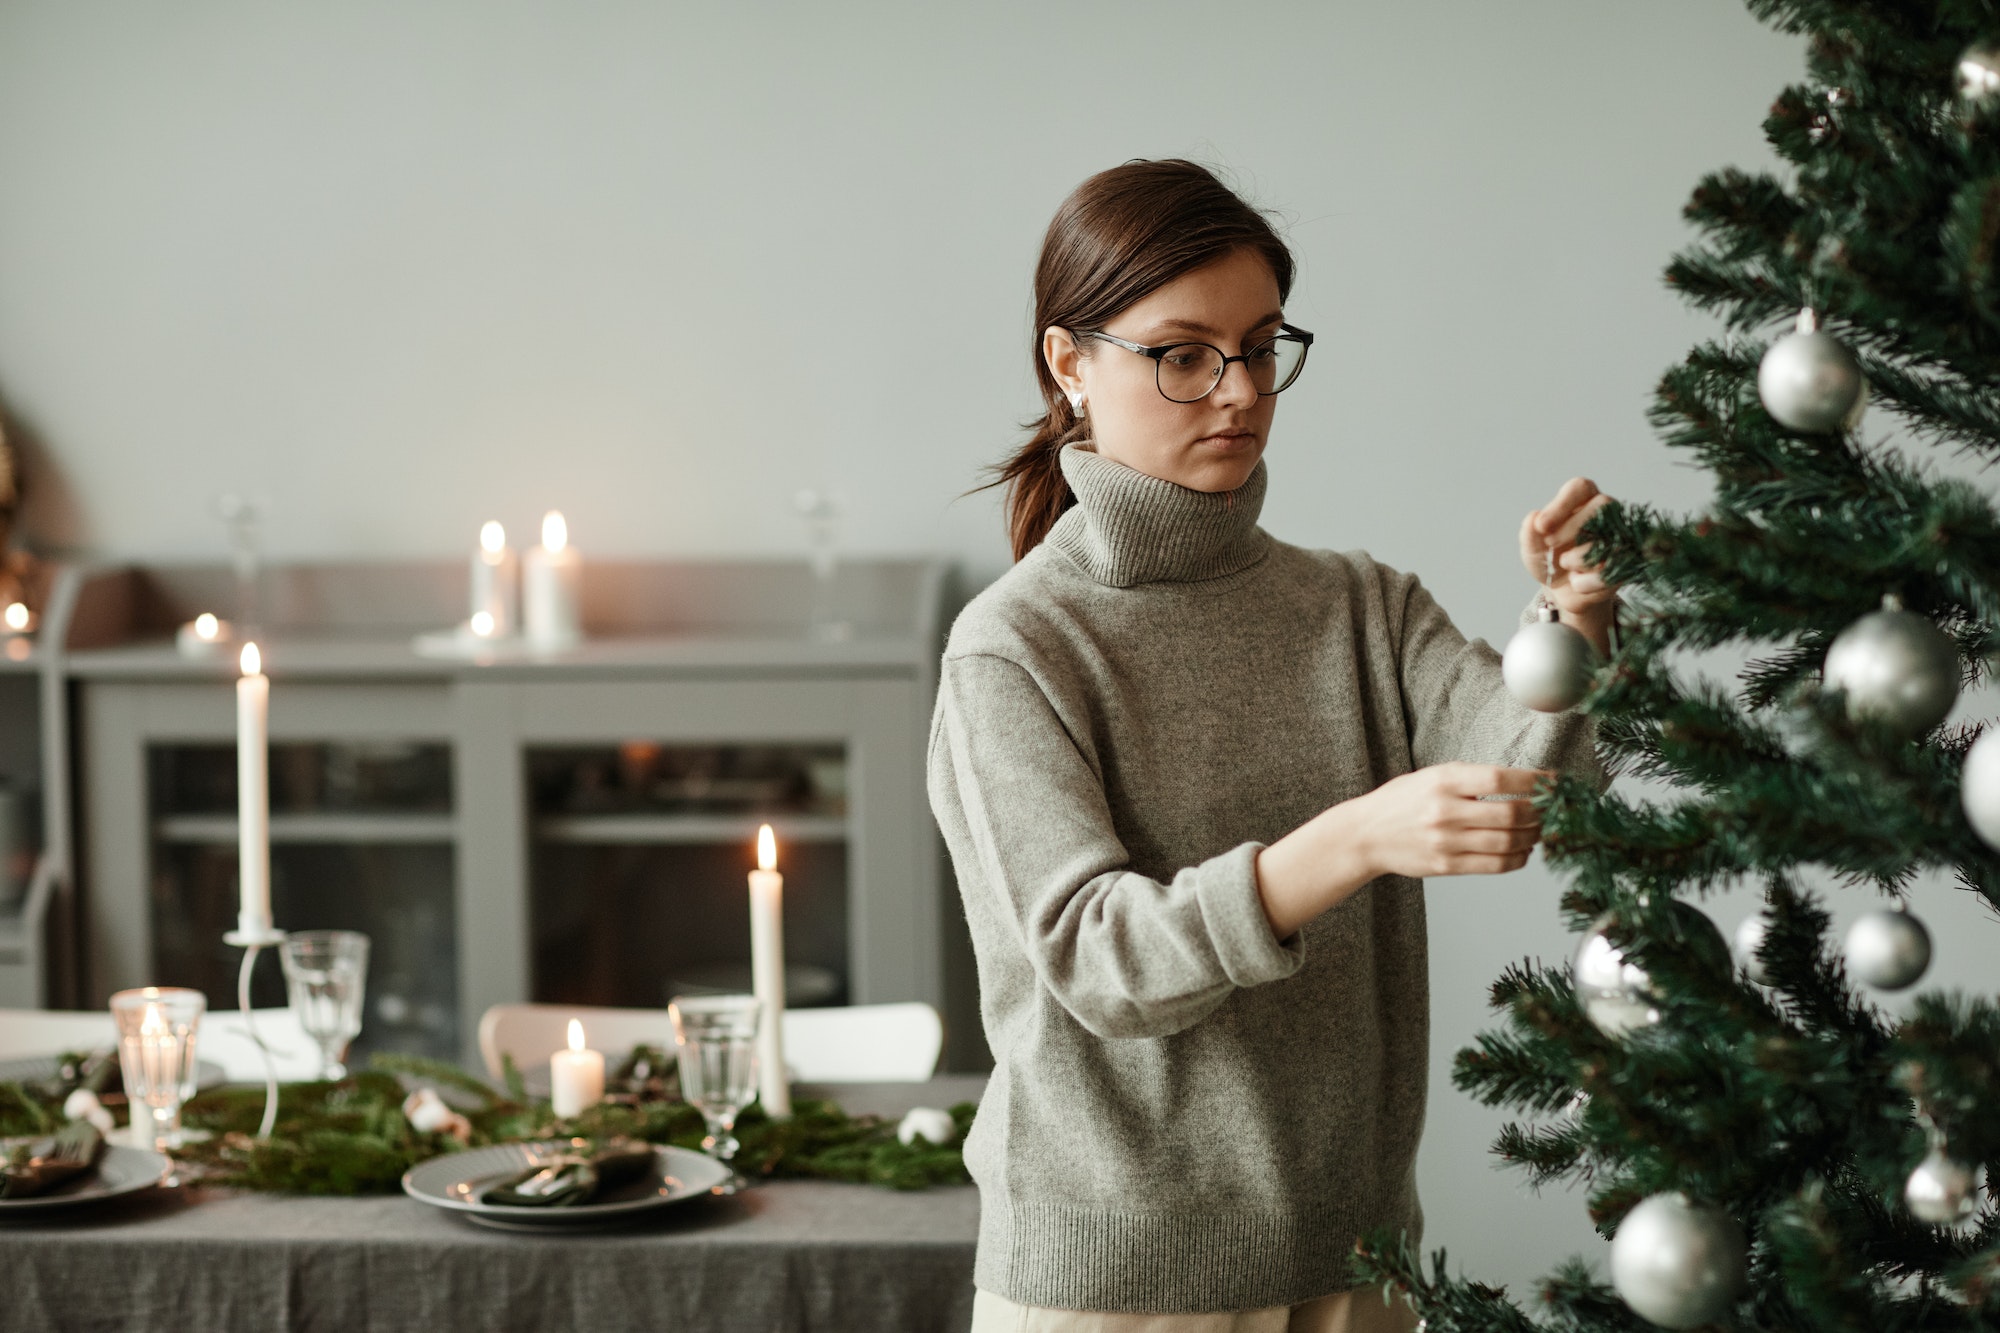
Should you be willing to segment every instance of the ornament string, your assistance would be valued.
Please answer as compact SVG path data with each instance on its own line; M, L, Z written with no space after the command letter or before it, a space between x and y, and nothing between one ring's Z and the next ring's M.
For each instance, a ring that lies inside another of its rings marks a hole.
M250 999L250 983L255 961L264 945L252 943L245 946L245 956L239 972L238 987L239 1008L244 1019L246 1033L262 1055L265 1069L265 1105L257 1137L261 1139L269 1139L275 1124L278 1100L278 1083L274 1055L257 1031Z

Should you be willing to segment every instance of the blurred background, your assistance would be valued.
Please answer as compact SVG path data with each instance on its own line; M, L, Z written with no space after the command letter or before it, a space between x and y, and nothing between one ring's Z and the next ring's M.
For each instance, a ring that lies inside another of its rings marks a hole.
M1730 2L1282 3L1248 10L1176 0L1080 5L469 3L297 5L0 0L0 392L30 477L21 536L43 554L128 560L222 560L217 495L258 496L273 561L455 557L492 516L524 533L553 504L593 556L803 556L809 539L792 499L804 487L837 496L844 552L949 557L975 589L1007 562L995 493L966 496L1037 411L1030 366L1030 270L1049 214L1081 177L1131 157L1189 156L1214 166L1281 221L1302 265L1288 317L1319 335L1310 366L1277 415L1265 526L1292 543L1358 549L1421 575L1465 631L1503 643L1533 587L1513 552L1519 518L1577 473L1619 496L1685 509L1704 500L1704 479L1652 440L1643 415L1657 374L1711 329L1662 290L1659 269L1686 237L1678 209L1701 172L1769 164L1759 121L1803 57ZM1603 1255L1576 1193L1533 1197L1486 1152L1500 1118L1449 1087L1449 1057L1486 1021L1485 988L1510 959L1567 954L1554 881L1538 864L1511 878L1433 881L1433 1093L1420 1174L1430 1233L1470 1273L1523 1290L1563 1254ZM1929 984L1994 988L1995 921L1962 893L1933 886L1915 897L1940 946ZM1726 932L1750 905L1735 894L1710 906ZM1833 890L1841 922L1867 900Z

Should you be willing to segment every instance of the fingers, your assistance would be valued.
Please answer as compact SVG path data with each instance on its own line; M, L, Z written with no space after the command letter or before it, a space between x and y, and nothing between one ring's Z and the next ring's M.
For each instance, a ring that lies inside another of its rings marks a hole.
M1596 492L1592 486L1592 494L1583 502L1564 516L1560 522L1544 528L1544 538L1550 546L1560 551L1573 544L1580 529L1610 501L1610 497Z
M1521 799L1483 799L1453 802L1456 807L1447 817L1448 826L1461 829L1500 830L1539 829L1542 817L1530 800Z
M1496 874L1510 873L1524 867L1531 858L1531 852L1520 852L1501 855L1483 854L1473 854L1455 857L1441 873L1447 875Z
M1553 499L1533 516L1537 532L1546 539L1571 520L1580 508L1600 493L1595 483L1586 478L1577 477L1571 479L1562 486Z
M1546 560L1547 547L1536 525L1540 511L1532 511L1523 518L1519 535L1519 547L1523 563L1533 578L1540 584L1547 580Z
M1517 796L1532 795L1540 784L1555 777L1553 771L1463 763L1439 765L1441 780L1449 791L1461 796L1474 797L1494 795Z

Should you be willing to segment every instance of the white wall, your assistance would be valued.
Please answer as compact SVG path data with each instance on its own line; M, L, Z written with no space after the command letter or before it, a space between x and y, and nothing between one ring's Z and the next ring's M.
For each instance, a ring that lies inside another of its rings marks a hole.
M792 552L804 541L786 497L805 483L843 491L857 549L945 551L988 573L1005 561L994 497L955 500L1014 440L1029 408L1027 285L1038 237L1057 201L1083 175L1131 156L1191 155L1226 166L1255 199L1284 210L1303 268L1290 316L1321 335L1311 368L1280 410L1267 526L1291 541L1357 548L1421 572L1468 631L1504 636L1531 588L1510 551L1519 515L1579 471L1619 494L1685 507L1706 487L1651 440L1642 415L1651 383L1704 329L1662 292L1657 271L1684 235L1677 211L1700 171L1766 161L1758 122L1801 58L1727 0L1402 3L1016 3L997 6L605 3L178 3L0 0L0 391L45 455L30 525L42 542L147 556L220 554L212 497L230 489L267 495L276 555L439 554L467 548L480 519L499 515L521 532L544 505L561 504L586 552ZM1506 880L1433 882L1436 1080L1422 1174L1432 1232L1468 1269L1521 1291L1560 1254L1596 1246L1573 1196L1532 1199L1484 1151L1498 1120L1448 1087L1448 1058L1484 1021L1484 988L1508 959L1566 953L1551 880L1538 867ZM1942 889L1919 903L1943 929L1941 973L1992 983L1993 922Z

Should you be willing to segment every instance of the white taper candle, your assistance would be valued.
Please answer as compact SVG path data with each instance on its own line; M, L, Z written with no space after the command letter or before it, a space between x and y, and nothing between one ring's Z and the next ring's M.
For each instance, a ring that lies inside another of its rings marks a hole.
M767 1115L778 1118L789 1117L791 1109L783 1039L785 997L782 894L784 877L776 870L776 844L770 824L761 826L758 836L758 868L749 873L753 990L759 1002L758 1056L759 1060L759 1096Z
M516 631L519 619L519 569L515 553L507 546L504 526L497 521L488 521L481 528L479 549L470 557L470 617L487 616L488 629L477 631L483 637L506 637Z
M263 674L259 648L254 642L245 644L240 659L242 675L237 684L237 734L239 802L239 873L240 889L238 931L246 936L261 937L271 932L268 766L268 730L269 678Z

